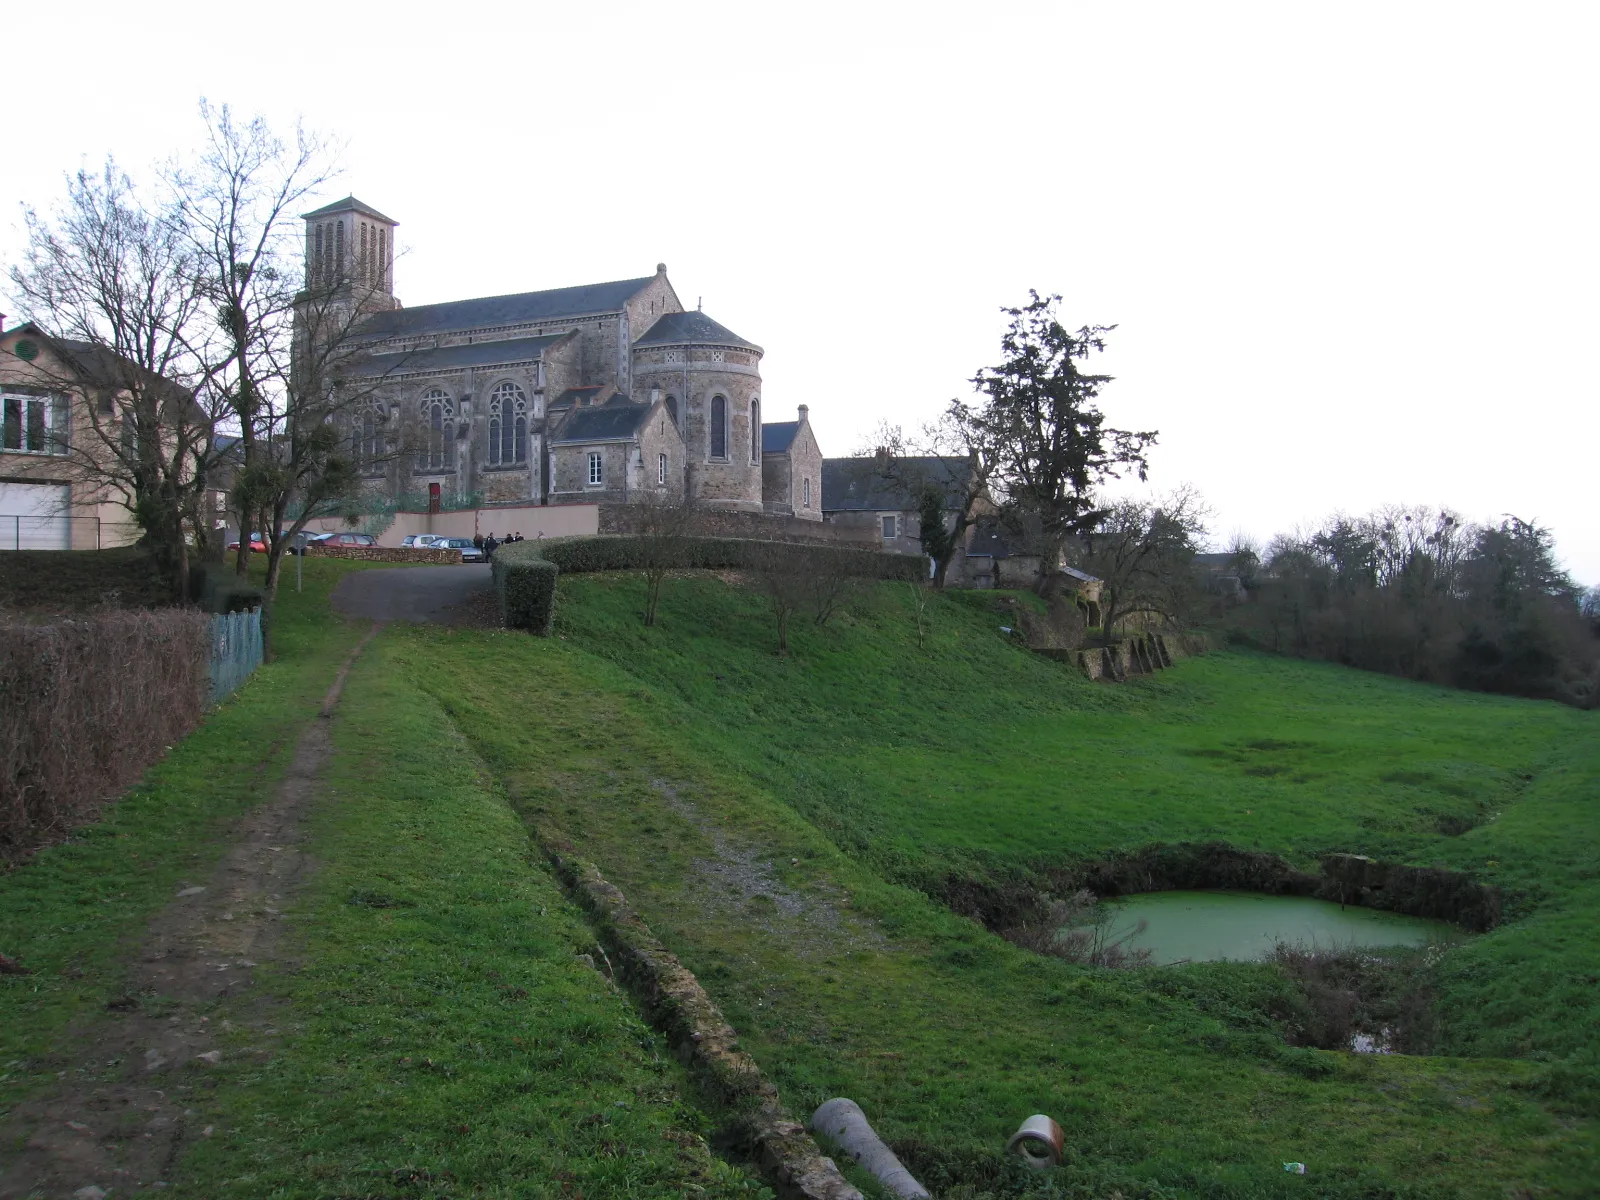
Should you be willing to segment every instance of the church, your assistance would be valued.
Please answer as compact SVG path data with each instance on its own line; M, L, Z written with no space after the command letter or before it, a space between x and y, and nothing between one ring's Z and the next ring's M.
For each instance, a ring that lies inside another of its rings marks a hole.
M689 499L699 507L821 520L821 453L802 404L794 422L764 422L760 366L764 350L699 311L686 311L661 264L641 278L404 308L394 294L394 220L352 196L305 215L307 292L346 297L360 317L352 328L361 352L344 374L345 384L362 392L358 411L352 415L351 446L371 489L406 507L653 503Z

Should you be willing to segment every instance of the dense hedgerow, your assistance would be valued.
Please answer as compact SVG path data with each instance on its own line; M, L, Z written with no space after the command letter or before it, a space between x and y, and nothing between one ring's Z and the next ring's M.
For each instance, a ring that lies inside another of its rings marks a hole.
M199 724L209 692L209 618L190 609L145 611L111 610L45 623L0 619L0 858L11 857L63 836L72 828L94 818L98 806L114 798L167 749Z
M573 574L642 569L664 564L672 570L759 570L769 568L773 541L696 536L664 537L626 535L585 537L517 543L501 547L494 556L493 579L504 626L547 635L554 617L556 582L560 572ZM783 543L784 553L798 571L885 580L918 581L925 577L926 565L921 557L839 547Z

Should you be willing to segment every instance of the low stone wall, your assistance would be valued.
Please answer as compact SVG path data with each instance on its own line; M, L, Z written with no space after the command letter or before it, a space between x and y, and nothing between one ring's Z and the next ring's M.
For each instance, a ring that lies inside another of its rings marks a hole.
M691 972L658 939L623 894L561 838L543 830L539 836L560 879L592 917L619 964L619 972L682 1059L697 1070L722 1101L735 1111L766 1172L778 1185L780 1195L800 1200L863 1200L862 1194L845 1179L833 1160L823 1154L806 1128L785 1109L776 1088L740 1044L737 1034Z
M307 547L307 554L313 557L353 559L371 561L406 563L413 565L459 565L463 562L461 550L452 549L423 549L353 546L323 546L315 544Z
M804 543L848 546L853 548L879 550L883 546L871 529L859 529L779 514L697 509L691 516L689 533L700 536L749 538ZM639 532L640 508L632 505L600 505L599 532L603 534L631 534Z

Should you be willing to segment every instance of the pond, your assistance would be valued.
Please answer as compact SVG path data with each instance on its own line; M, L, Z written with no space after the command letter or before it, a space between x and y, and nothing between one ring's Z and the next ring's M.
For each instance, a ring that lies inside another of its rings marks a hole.
M1148 923L1143 932L1135 933L1125 944L1128 949L1148 949L1159 966L1187 961L1252 960L1266 956L1279 941L1309 947L1330 948L1414 946L1461 937L1450 923L1305 897L1228 891L1167 891L1141 894L1107 902L1116 913L1113 938L1132 931L1140 920Z

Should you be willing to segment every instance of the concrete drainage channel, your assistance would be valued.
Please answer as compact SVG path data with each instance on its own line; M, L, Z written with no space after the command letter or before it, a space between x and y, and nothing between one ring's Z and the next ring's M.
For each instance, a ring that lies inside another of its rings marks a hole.
M784 1108L775 1086L764 1076L755 1060L740 1048L736 1032L688 969L660 942L619 889L607 882L595 866L578 856L569 842L535 831L560 880L591 917L625 981L677 1054L708 1081L716 1096L736 1114L740 1132L755 1149L762 1167L781 1194L801 1200L863 1200L861 1193L846 1180L833 1160L824 1155L804 1126Z

